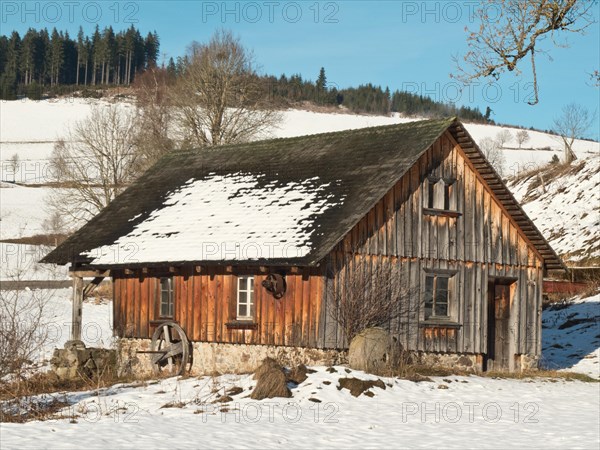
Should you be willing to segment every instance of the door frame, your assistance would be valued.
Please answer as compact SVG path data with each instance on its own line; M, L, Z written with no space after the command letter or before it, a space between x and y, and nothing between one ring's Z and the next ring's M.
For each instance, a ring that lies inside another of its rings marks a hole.
M486 352L484 355L482 369L484 371L492 370L505 371L510 371L514 370L514 350L515 346L514 337L514 333L512 333L513 309L513 303L517 285L518 278L510 277L492 277L488 277L487 290L485 299L486 309L485 319L486 335ZM504 321L501 332L502 336L498 336L497 317L496 303L499 301L498 290L498 286L502 286L507 295L506 302L507 313L504 317L500 319ZM498 354L502 356L503 362L495 360Z

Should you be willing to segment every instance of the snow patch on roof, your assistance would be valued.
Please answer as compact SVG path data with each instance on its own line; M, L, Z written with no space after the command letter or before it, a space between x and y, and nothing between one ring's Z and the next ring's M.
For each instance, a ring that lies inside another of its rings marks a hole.
M212 173L202 179L190 179L178 189L168 195L162 207L154 211L128 234L118 239L113 245L97 248L85 253L94 265L192 261L247 261L251 260L304 257L311 251L311 236L316 232L315 219L331 207L340 204L344 199L335 199L326 189L331 183L319 183L319 178L315 177L299 182L295 181L284 183L267 178L263 175L237 173L218 175Z

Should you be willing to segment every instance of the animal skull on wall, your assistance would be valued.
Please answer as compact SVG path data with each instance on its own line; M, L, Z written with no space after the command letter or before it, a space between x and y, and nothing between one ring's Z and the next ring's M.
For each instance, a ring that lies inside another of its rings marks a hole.
M262 286L273 295L274 298L278 299L282 298L285 293L286 289L286 284L284 276L277 274L268 274L265 280L262 281Z

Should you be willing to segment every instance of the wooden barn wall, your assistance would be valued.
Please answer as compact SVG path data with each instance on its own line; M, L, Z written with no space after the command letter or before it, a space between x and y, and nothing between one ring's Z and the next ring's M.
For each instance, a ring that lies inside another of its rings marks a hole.
M514 353L540 353L541 292L543 271L542 260L483 181L469 163L458 145L446 132L418 161L345 237L330 255L330 264L336 275L328 281L327 293L339 282L356 254L388 258L399 267L399 272L411 286L408 301L412 302L407 316L391 324L406 347L414 350L485 353L487 349L487 289L489 277L518 279L512 296L510 332L514 340ZM455 270L452 319L461 327L418 326L423 319L422 304L426 269ZM428 175L444 179L455 179L450 198L450 209L459 213L458 217L423 214L428 205ZM339 330L328 329L326 338L334 336L339 340Z
M518 267L505 265L389 256L377 256L370 260L374 265L384 260L389 261L393 267L400 283L403 303L402 316L388 325L388 329L398 337L405 349L439 352L487 353L487 284L490 277L518 279L513 288L511 300L510 332L516 354L524 353L539 354L541 350L541 330L540 326L542 274L542 267ZM424 326L423 296L426 269L455 270L453 279L454 287L450 298L452 321L461 326ZM343 279L352 269L354 259L341 252L334 252L331 256L329 263L336 275L326 280L326 292L325 307L333 307L335 302L331 293L344 283ZM346 345L343 334L334 321L330 320L326 323L325 347L333 347L340 343Z
M395 185L344 238L335 249L339 251L407 257L493 263L520 266L537 266L540 258L510 217L469 163L458 145L453 143L449 135L443 135ZM452 187L450 209L462 214L458 217L423 214L423 209L427 207L427 175L439 178L456 179Z
M174 295L174 320L180 324L190 339L194 341L317 347L324 347L324 329L327 319L322 308L323 277L320 269L305 269L297 273L288 273L286 277L287 289L282 299L276 299L261 286L266 274L233 269L232 274L215 268L199 274L191 267L183 267L173 274L163 274L173 277ZM141 273L126 275L121 272L114 275L114 322L117 335L127 337L150 338L158 321L159 293L159 275L149 275ZM255 319L252 323L255 329L240 329L236 327L237 275L241 276L254 275L254 287Z
M175 291L175 318L193 341L343 348L347 344L331 312L333 305L332 291L343 281L343 275L357 255L371 255L373 262L387 258L410 287L408 315L389 325L407 348L428 351L485 353L487 348L487 287L489 277L518 279L513 289L510 321L515 353L541 353L541 316L542 260L467 160L463 152L447 132L419 160L335 247L320 269L302 269L301 273L286 274L287 291L282 299L276 300L260 286L266 274L235 266L231 274L222 268L203 268L203 273L196 273L193 267L179 268L173 275ZM140 272L129 275L114 271L114 321L116 333L122 336L150 338L157 320L158 274ZM426 269L455 270L452 304L453 319L460 327L423 327L422 296ZM236 329L226 325L235 321L237 274L255 276L255 329ZM424 214L423 209L427 207L427 175L456 180L452 187L450 208L459 213L458 217Z

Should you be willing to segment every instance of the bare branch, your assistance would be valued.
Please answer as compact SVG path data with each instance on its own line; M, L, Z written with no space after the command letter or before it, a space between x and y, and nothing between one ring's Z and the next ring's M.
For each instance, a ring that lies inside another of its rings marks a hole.
M554 46L567 47L567 40L559 41L568 33L582 34L595 21L592 10L594 2L585 0L486 0L474 13L474 19L479 22L479 27L476 31L470 30L467 39L469 49L461 62L455 57L456 73L450 75L467 85L476 79L487 78L498 80L505 71L520 73L519 67L529 55L534 88L534 98L529 104L538 104L538 80L536 68L536 56L545 50L539 47L546 37L550 37ZM499 13L499 17L490 17L490 12Z
M584 137L584 135L596 119L596 114L591 112L584 107L575 103L571 103L562 108L562 115L554 119L552 130L559 136L564 146L565 158L565 162L569 163L573 161L577 158L573 150L573 146L575 139Z
M200 147L243 142L268 133L281 119L280 114L271 108L263 85L257 77L252 54L229 32L221 30L216 33L207 45L195 43L189 48L188 63L172 91L171 100L174 106L182 147Z
M415 292L411 291L408 276L402 276L399 264L392 262L390 258L356 255L336 274L332 274L333 279L329 289L328 295L333 301L333 307L329 308L329 314L341 327L348 342L364 329L375 327L385 327L396 321L403 319L418 309L418 303L414 301Z

